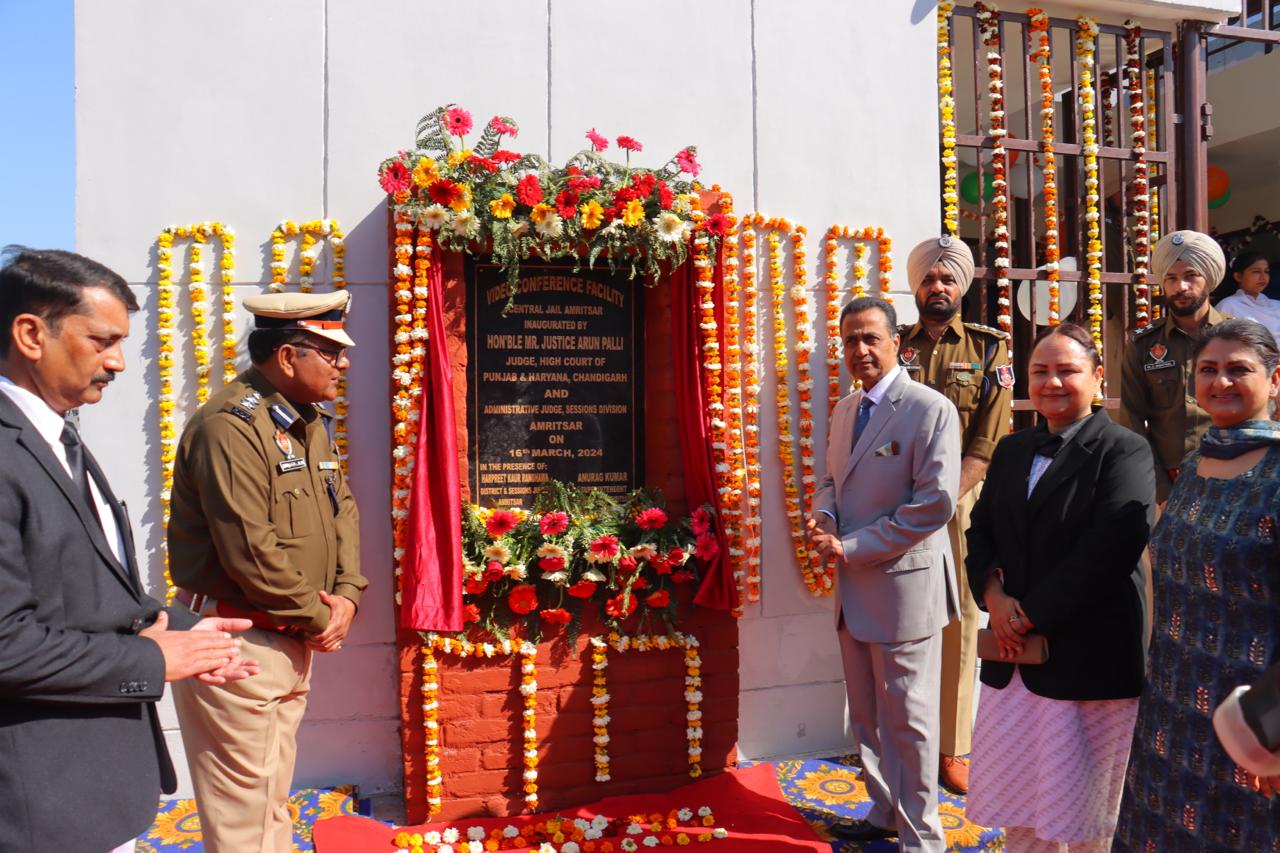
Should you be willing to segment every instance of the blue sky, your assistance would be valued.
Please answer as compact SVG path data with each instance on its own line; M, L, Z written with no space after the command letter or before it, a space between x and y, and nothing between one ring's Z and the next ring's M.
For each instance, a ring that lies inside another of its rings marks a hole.
M0 246L17 243L34 247L74 249L75 136L74 123L74 0L0 0L0 101L4 130L0 135Z

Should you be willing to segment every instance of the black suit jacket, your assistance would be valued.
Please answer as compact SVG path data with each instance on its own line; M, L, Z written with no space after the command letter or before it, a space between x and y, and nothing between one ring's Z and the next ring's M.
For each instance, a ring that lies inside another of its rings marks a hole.
M969 582L979 603L990 572L1003 568L1005 592L1018 599L1037 630L1049 639L1049 659L1045 664L1021 666L1021 676L1029 691L1053 699L1086 700L1137 697L1142 690L1144 668L1145 584L1141 556L1149 535L1154 509L1154 476L1150 447L1142 437L1120 426L1099 409L1059 452L1028 498L1027 487L1034 450L1034 430L1026 429L1005 437L996 448L967 533ZM981 666L981 682L999 689L1009 684L1015 665L987 660Z
M162 605L142 593L124 506L112 495L95 460L86 452L86 463L111 507L126 546L126 566L112 555L99 523L44 439L8 396L0 391L0 853L110 849L144 832L153 820L161 789L171 792L177 785L154 705L164 691L164 661L157 644L135 635L153 621ZM195 619L173 613L174 627L189 626Z

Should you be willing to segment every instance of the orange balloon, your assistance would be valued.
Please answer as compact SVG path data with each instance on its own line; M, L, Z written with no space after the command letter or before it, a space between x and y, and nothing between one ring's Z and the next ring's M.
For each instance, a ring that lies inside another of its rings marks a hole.
M1210 165L1207 171L1207 184L1208 196L1211 201L1217 199L1230 190L1230 180L1226 171L1218 166Z

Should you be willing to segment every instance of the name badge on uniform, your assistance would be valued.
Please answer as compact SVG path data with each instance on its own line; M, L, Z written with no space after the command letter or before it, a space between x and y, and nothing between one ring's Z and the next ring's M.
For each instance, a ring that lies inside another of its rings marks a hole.
M281 473L287 473L293 471L306 469L307 465L305 458L301 457L292 457L282 460L278 464L278 468Z
M1177 362L1171 359L1164 358L1168 352L1167 346L1163 344L1155 344L1149 349L1148 353L1152 360L1144 365L1144 371L1152 371L1176 366Z

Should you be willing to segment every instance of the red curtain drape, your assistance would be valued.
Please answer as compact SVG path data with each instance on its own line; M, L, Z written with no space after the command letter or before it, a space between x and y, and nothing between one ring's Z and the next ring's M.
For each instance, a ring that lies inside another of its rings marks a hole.
M400 625L405 629L455 631L463 629L461 513L453 384L443 312L444 290L443 261L438 251L429 269L428 334L421 407L409 511L409 530L401 583Z
M691 510L707 502L721 512L719 497L715 484L714 468L702 372L703 346L695 266L690 260L675 271L669 281L672 291L672 320L677 408L687 502ZM716 530L720 546L719 553L704 565L703 579L695 597L695 604L716 609L732 609L736 604L737 592L728 557L728 550L722 523L717 523ZM720 350L723 354L723 297L720 275L722 267L716 264L715 297L718 326L721 330Z

